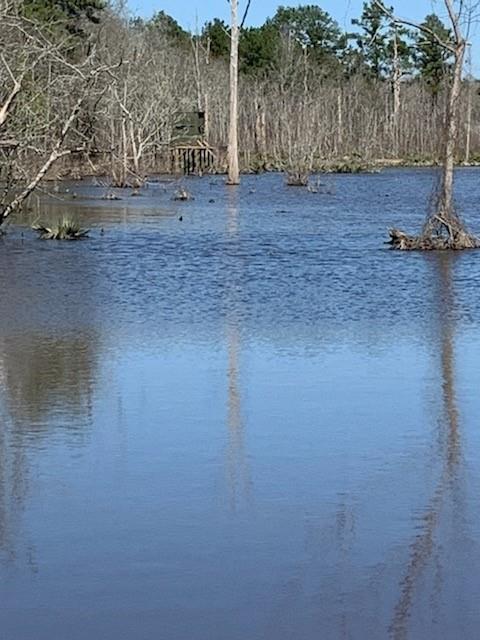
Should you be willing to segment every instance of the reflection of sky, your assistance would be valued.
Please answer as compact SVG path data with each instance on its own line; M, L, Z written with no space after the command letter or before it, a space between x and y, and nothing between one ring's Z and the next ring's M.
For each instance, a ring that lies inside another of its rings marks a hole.
M34 596L28 571L23 575L21 558L9 588L1 588L2 600L15 611L13 593L56 614L59 627L89 611L89 628L104 628L107 639L113 628L129 631L131 622L116 610L148 612L140 626L145 635L160 617L170 637L179 638L195 627L199 638L210 637L214 627L234 638L250 637L264 626L281 638L297 627L306 635L317 622L332 633L338 628L338 594L345 594L347 627L371 631L370 637L383 637L398 597L397 591L408 559L408 548L418 520L434 492L442 462L437 456L436 423L441 406L438 356L432 351L393 345L388 353L374 354L355 346L312 356L285 354L272 347L242 347L240 388L245 450L236 453L226 414L228 345L226 336L217 346L192 344L141 353L124 343L104 358L91 417L93 426L88 442L80 446L56 433L33 465L34 483L25 504L23 528L34 540L40 592ZM443 538L444 587L449 594L463 570L465 582L477 567L475 552L468 558ZM230 477L225 475L226 455L248 461L249 489L253 499L231 510ZM466 496L469 524L462 523L458 537L479 530L473 482ZM443 614L445 624L458 624L462 611L474 616L468 594L458 612L448 608ZM474 414L462 411L468 438L476 439ZM478 474L476 461L470 459L470 481ZM236 608L235 629L225 611ZM19 629L27 629L28 621L12 617ZM115 622L107 616L115 610Z

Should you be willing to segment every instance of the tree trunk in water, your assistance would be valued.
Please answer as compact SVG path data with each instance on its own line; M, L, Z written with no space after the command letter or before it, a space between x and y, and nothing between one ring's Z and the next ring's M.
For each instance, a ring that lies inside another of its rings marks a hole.
M448 98L445 128L445 137L444 156L441 179L436 208L428 217L420 236L410 236L396 229L390 229L390 244L394 249L407 250L428 250L463 249L480 248L480 240L466 230L455 210L453 192L455 153L459 128L459 103L460 99L463 65L466 43L459 33L457 28L454 54L455 58L453 76Z
M239 170L238 147L238 53L239 37L238 14L238 0L230 0L231 10L231 44L230 67L230 112L229 133L228 156L228 185L237 185L240 183Z
M445 125L445 139L441 180L437 198L436 209L428 216L420 236L410 236L397 229L391 229L389 243L394 249L407 250L469 249L474 248L480 248L480 239L468 232L455 211L453 192L455 153L459 132L459 107L461 91L463 65L467 43L462 33L461 24L461 4L459 14L455 13L453 0L443 0L452 26L453 38L451 42L446 41L440 44L454 56L454 66L452 79L448 97ZM379 7L379 0L375 0Z
M455 54L454 73L448 101L445 140L444 162L438 204L438 214L447 219L454 215L453 196L453 187L455 152L458 135L459 113L459 107L463 65L466 45L465 40L461 39L456 43Z

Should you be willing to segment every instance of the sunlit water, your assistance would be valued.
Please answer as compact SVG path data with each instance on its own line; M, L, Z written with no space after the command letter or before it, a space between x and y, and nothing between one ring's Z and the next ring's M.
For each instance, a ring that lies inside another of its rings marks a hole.
M0 638L7 640L142 640L478 639L480 631L480 418L480 252L453 255L392 253L382 245L391 224L415 231L421 224L434 179L431 170L394 170L375 175L325 177L318 194L284 186L282 176L245 177L239 190L226 188L221 177L185 180L196 200L186 203L172 201L175 183L151 183L138 198L126 191L118 202L101 200L107 188L81 183L40 202L30 217L53 218L72 210L91 231L89 240L75 243L40 242L24 220L0 241ZM458 204L473 228L479 231L480 171L472 169L458 172Z

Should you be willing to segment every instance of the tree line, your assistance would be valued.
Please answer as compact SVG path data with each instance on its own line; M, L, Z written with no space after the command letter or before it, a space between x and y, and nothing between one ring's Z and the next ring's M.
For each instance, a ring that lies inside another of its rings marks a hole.
M217 18L190 34L162 10L148 19L132 17L121 3L111 4L103 0L0 0L0 150L3 184L31 184L46 175L108 173L114 185L138 184L147 172L169 170L170 148L175 142L175 124L183 112L198 111L205 113L205 136L215 152L218 170L225 170L225 151L228 140L230 27ZM422 31L391 21L376 1L369 1L346 33L319 5L280 6L274 16L258 27L239 26L239 117L240 165L243 170L281 169L306 172L329 167L350 170L375 160L420 162L435 160L441 154L449 84L452 80L453 56L440 42L454 41L451 31L435 14L425 16ZM461 123L456 152L457 161L475 160L480 152L478 86L470 73L463 76L461 91ZM12 188L5 188L0 200L0 210L10 207Z

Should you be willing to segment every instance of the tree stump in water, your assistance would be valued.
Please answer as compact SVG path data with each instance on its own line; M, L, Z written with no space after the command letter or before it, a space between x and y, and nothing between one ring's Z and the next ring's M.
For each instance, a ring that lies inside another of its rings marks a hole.
M420 236L412 236L394 228L389 230L390 239L387 243L392 249L404 251L423 250L423 251L440 250L460 250L480 248L480 239L467 231L461 221L455 213L446 216L442 216L438 214L431 215L427 220Z
M305 171L288 171L286 177L286 182L287 186L302 187L307 187L309 183L309 173Z

